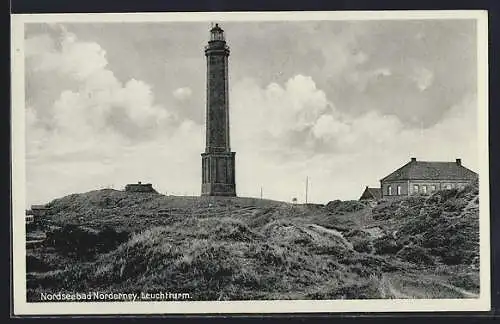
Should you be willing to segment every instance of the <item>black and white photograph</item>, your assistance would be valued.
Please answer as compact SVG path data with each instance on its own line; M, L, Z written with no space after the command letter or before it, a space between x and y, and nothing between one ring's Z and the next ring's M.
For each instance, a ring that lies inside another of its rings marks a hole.
M409 12L286 12L12 15L13 281L16 314L270 313L297 312L464 311L490 310L489 210L487 64L487 14L481 11Z

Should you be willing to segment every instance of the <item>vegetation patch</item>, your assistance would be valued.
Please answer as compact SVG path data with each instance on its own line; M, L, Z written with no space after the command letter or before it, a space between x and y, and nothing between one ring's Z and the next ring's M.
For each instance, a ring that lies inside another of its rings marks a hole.
M129 193L109 189L64 197L48 204L49 212L46 218L34 228L28 228L28 237L43 240L43 244L27 246L27 297L29 301L39 301L41 292L64 292L97 290L105 292L177 291L190 293L192 300L341 299L453 297L470 297L479 291L479 232L477 183L462 189L440 191L429 196L413 196L381 201L373 207L354 201L332 201L326 205L299 205L249 198L176 197L150 193Z

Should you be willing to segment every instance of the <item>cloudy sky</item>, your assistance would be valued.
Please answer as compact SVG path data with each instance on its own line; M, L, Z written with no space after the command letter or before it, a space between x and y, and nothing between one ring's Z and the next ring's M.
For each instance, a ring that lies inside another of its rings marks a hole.
M304 201L305 177L309 177L309 201L324 203L334 199L357 199L366 185L379 186L379 180L414 157L420 160L453 161L459 156L467 167L477 171L477 121L476 28L474 20L426 20L422 21L362 21L228 22L222 24L230 47L230 95L231 147L236 153L236 178L238 195L259 197L262 186L265 198L289 201L294 197ZM128 182L152 182L161 193L198 195L201 187L201 153L204 149L205 80L206 66L203 48L208 39L209 22L168 22L164 23L101 23L27 24L25 29L26 157L27 203L44 203L67 194L109 187L120 189Z

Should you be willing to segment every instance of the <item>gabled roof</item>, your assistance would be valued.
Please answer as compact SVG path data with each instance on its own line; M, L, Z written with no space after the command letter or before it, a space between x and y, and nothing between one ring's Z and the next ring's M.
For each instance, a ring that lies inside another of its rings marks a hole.
M381 181L413 180L473 180L478 177L477 173L461 165L460 158L455 162L440 162L418 161L416 159L412 159L411 161L382 179Z
M369 188L368 185L365 189L365 190L359 199L359 200L368 199L380 199L381 197L381 189L379 188Z

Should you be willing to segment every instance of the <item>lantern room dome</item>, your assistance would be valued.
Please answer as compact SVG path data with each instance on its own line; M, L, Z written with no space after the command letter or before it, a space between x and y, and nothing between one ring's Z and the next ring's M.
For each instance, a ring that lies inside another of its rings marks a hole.
M210 41L225 41L224 32L222 28L221 29L217 23L216 23L214 27L211 28L210 33Z

